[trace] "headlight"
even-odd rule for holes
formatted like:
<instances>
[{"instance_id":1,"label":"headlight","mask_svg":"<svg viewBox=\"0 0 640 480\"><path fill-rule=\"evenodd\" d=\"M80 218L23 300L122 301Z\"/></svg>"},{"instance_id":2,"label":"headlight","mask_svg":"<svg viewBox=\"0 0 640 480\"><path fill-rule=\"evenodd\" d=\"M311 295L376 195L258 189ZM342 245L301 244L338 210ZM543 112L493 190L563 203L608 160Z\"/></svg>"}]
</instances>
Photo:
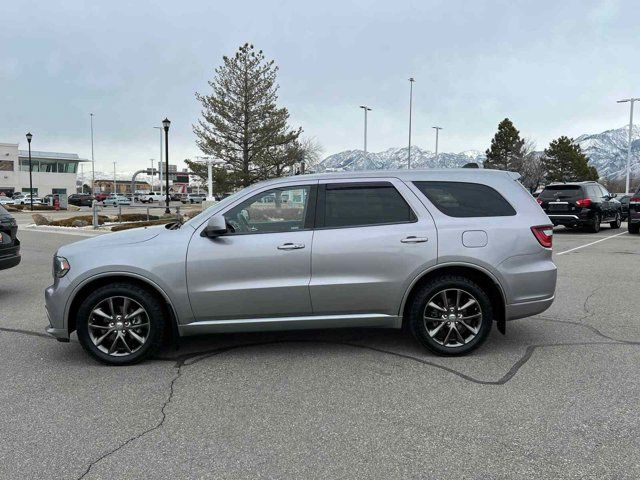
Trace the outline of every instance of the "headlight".
<instances>
[{"instance_id":1,"label":"headlight","mask_svg":"<svg viewBox=\"0 0 640 480\"><path fill-rule=\"evenodd\" d=\"M55 255L53 259L53 273L54 277L61 278L65 276L70 269L70 265L67 259L63 257Z\"/></svg>"}]
</instances>

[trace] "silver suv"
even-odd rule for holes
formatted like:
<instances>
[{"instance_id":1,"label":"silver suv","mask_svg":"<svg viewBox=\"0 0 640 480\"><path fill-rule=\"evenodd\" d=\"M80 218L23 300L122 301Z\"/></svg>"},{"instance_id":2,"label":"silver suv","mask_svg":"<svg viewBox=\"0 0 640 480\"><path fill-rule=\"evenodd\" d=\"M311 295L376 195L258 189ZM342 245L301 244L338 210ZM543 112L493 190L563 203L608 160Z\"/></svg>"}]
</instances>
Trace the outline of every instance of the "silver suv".
<instances>
[{"instance_id":1,"label":"silver suv","mask_svg":"<svg viewBox=\"0 0 640 480\"><path fill-rule=\"evenodd\" d=\"M81 344L90 355L108 364L131 364L155 353L167 336L227 332L346 327L408 328L423 346L439 355L456 355L470 352L485 342L493 323L504 334L506 321L541 313L553 303L557 270L552 260L552 228L546 215L512 173L487 170L453 170L356 172L287 177L253 185L227 198L183 224L145 228L104 235L62 247L53 258L54 283L45 292L50 334L65 342L75 329Z\"/></svg>"}]
</instances>

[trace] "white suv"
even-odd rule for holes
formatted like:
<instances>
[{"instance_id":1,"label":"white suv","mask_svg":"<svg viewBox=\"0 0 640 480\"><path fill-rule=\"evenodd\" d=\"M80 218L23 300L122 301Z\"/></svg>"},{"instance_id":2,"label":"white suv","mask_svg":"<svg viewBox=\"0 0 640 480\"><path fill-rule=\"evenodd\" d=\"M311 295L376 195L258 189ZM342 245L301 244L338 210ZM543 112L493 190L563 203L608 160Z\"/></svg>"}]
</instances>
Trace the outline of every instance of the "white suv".
<instances>
[{"instance_id":1,"label":"white suv","mask_svg":"<svg viewBox=\"0 0 640 480\"><path fill-rule=\"evenodd\" d=\"M160 202L165 200L165 196L159 192L147 192L149 193L140 194L138 198L143 203L149 203Z\"/></svg>"}]
</instances>

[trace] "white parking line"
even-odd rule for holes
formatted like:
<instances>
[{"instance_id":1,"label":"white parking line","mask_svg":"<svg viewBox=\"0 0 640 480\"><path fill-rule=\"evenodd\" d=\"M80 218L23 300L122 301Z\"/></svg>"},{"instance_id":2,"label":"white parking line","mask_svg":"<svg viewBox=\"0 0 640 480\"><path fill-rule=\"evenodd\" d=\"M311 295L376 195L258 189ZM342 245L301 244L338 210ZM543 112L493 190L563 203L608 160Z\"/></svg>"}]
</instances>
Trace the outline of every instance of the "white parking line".
<instances>
[{"instance_id":1,"label":"white parking line","mask_svg":"<svg viewBox=\"0 0 640 480\"><path fill-rule=\"evenodd\" d=\"M618 233L598 240L581 246L575 247L565 251L557 253L556 255L562 255L580 249L581 249L610 239L629 233L625 231L625 232Z\"/></svg>"}]
</instances>

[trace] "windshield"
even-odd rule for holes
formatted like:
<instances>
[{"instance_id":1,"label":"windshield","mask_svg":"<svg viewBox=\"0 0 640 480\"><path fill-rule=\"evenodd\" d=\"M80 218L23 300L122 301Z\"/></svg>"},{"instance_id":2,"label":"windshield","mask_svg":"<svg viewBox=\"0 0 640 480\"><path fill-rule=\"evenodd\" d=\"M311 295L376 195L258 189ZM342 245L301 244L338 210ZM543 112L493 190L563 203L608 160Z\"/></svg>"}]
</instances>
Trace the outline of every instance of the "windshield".
<instances>
[{"instance_id":1,"label":"windshield","mask_svg":"<svg viewBox=\"0 0 640 480\"><path fill-rule=\"evenodd\" d=\"M223 207L234 202L239 198L245 195L247 189L245 188L227 197L208 208L186 222L185 221L185 225L189 225L195 229L204 219L209 217L212 213L213 209L218 209L219 207Z\"/></svg>"}]
</instances>

